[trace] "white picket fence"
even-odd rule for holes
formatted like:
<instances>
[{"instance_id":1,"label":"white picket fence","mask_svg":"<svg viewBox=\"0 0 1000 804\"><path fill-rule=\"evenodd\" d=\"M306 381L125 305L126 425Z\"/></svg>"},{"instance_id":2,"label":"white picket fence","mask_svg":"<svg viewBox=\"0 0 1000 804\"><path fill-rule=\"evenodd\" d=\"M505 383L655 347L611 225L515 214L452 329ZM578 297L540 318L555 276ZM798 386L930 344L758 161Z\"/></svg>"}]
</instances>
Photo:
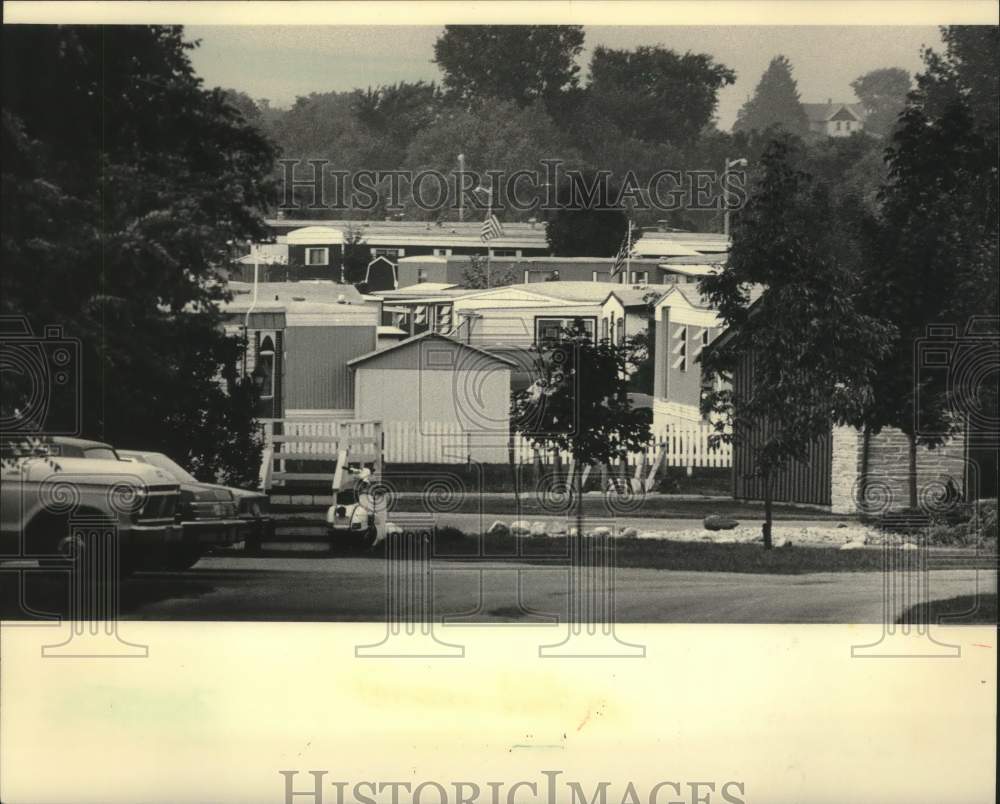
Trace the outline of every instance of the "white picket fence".
<instances>
[{"instance_id":1,"label":"white picket fence","mask_svg":"<svg viewBox=\"0 0 1000 804\"><path fill-rule=\"evenodd\" d=\"M339 422L335 419L322 420L312 419L300 421L285 420L283 450L294 454L302 460L310 454L330 455L336 451L336 438L314 441L313 437L347 436L370 444L370 438L380 431L383 444L383 462L395 463L460 464L468 461L470 455L483 454L484 437L466 431L457 422L383 422L380 429L375 422ZM732 445L720 444L714 449L710 447L710 439L715 432L709 424L669 425L657 431L645 449L627 454L628 464L660 465L671 467L732 467ZM518 464L555 463L556 450L539 450L527 438L516 436L514 446L514 459ZM489 439L490 451L498 461L507 462L508 446L499 435L491 435ZM558 459L567 466L572 460L571 453L562 450ZM300 443L293 439L299 434L306 439ZM268 422L268 433L272 432L273 423Z\"/></svg>"},{"instance_id":2,"label":"white picket fence","mask_svg":"<svg viewBox=\"0 0 1000 804\"><path fill-rule=\"evenodd\" d=\"M463 430L460 424L449 422L386 422L384 426L384 460L391 463L465 463L469 454L474 454L482 441L477 435ZM709 425L669 426L658 432L645 449L628 455L628 462L652 464L664 453L662 465L674 467L716 467L729 468L732 464L732 447L728 444L721 444L715 449L710 448L710 438L715 432ZM516 436L514 442L514 461L520 464L530 464L539 460L544 463L554 463L556 450L539 450L527 438ZM494 438L490 441L507 460L508 446ZM569 452L561 451L559 460L567 466L573 458Z\"/></svg>"}]
</instances>

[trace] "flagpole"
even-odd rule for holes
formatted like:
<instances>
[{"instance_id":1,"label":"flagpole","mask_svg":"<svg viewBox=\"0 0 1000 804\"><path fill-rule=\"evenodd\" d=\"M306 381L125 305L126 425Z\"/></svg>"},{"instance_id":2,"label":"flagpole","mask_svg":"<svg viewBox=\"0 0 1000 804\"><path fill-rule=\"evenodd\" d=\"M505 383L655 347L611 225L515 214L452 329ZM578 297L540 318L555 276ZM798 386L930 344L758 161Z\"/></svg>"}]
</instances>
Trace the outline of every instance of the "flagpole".
<instances>
[{"instance_id":1,"label":"flagpole","mask_svg":"<svg viewBox=\"0 0 1000 804\"><path fill-rule=\"evenodd\" d=\"M486 243L487 248L486 263L486 274L487 288L491 288L491 249L489 245L489 239ZM491 181L491 186L489 189L489 194L487 218L489 222L492 218L492 192L493 186Z\"/></svg>"},{"instance_id":2,"label":"flagpole","mask_svg":"<svg viewBox=\"0 0 1000 804\"><path fill-rule=\"evenodd\" d=\"M632 225L631 220L628 220L627 237L627 244L626 259L625 274L623 278L623 284L627 285L630 272L630 261L632 246Z\"/></svg>"}]
</instances>

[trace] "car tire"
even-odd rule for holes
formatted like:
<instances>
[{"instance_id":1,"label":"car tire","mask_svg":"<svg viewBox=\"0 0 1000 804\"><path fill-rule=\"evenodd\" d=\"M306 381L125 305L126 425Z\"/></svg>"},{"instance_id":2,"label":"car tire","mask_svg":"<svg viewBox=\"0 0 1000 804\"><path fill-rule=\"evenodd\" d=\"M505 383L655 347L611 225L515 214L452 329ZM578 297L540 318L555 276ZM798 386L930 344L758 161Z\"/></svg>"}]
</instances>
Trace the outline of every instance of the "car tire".
<instances>
[{"instance_id":1,"label":"car tire","mask_svg":"<svg viewBox=\"0 0 1000 804\"><path fill-rule=\"evenodd\" d=\"M192 568L204 555L204 550L199 546L181 545L168 548L158 563L163 571L174 572L185 571Z\"/></svg>"}]
</instances>

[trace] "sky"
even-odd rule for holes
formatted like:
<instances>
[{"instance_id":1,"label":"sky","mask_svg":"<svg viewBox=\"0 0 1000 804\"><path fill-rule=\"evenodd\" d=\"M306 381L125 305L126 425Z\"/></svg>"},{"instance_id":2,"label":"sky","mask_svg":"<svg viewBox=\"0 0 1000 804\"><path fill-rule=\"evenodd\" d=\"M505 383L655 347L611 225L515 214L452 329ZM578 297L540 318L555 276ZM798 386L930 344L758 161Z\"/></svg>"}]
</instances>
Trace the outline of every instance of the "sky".
<instances>
[{"instance_id":1,"label":"sky","mask_svg":"<svg viewBox=\"0 0 1000 804\"><path fill-rule=\"evenodd\" d=\"M341 91L401 81L439 80L441 75L433 60L433 44L443 28L414 26L322 26L300 27L188 26L187 37L201 40L201 46L191 54L194 67L207 85L234 88L257 98L267 98L273 106L288 107L297 96L317 92ZM578 59L584 76L594 46L630 49L640 45L660 45L679 51L705 52L737 72L737 82L719 93L718 124L727 130L773 56L781 53L791 59L802 102L855 101L850 84L856 77L878 67L900 67L914 74L921 69L920 51L923 46L941 47L939 31L933 27L807 27L785 26L766 27L732 26L618 27L586 26L585 49Z\"/></svg>"}]
</instances>

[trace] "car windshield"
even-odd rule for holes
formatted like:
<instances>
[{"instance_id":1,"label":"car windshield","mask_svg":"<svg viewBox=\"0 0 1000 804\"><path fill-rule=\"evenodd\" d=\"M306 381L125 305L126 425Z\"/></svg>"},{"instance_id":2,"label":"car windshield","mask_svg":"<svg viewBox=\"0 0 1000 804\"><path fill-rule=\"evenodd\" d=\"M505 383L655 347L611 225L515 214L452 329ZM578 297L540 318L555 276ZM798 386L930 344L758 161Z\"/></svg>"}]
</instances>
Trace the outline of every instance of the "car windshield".
<instances>
[{"instance_id":1,"label":"car windshield","mask_svg":"<svg viewBox=\"0 0 1000 804\"><path fill-rule=\"evenodd\" d=\"M167 456L161 453L143 453L127 452L126 456L135 460L152 465L167 472L179 481L188 482L198 482L192 475Z\"/></svg>"}]
</instances>

